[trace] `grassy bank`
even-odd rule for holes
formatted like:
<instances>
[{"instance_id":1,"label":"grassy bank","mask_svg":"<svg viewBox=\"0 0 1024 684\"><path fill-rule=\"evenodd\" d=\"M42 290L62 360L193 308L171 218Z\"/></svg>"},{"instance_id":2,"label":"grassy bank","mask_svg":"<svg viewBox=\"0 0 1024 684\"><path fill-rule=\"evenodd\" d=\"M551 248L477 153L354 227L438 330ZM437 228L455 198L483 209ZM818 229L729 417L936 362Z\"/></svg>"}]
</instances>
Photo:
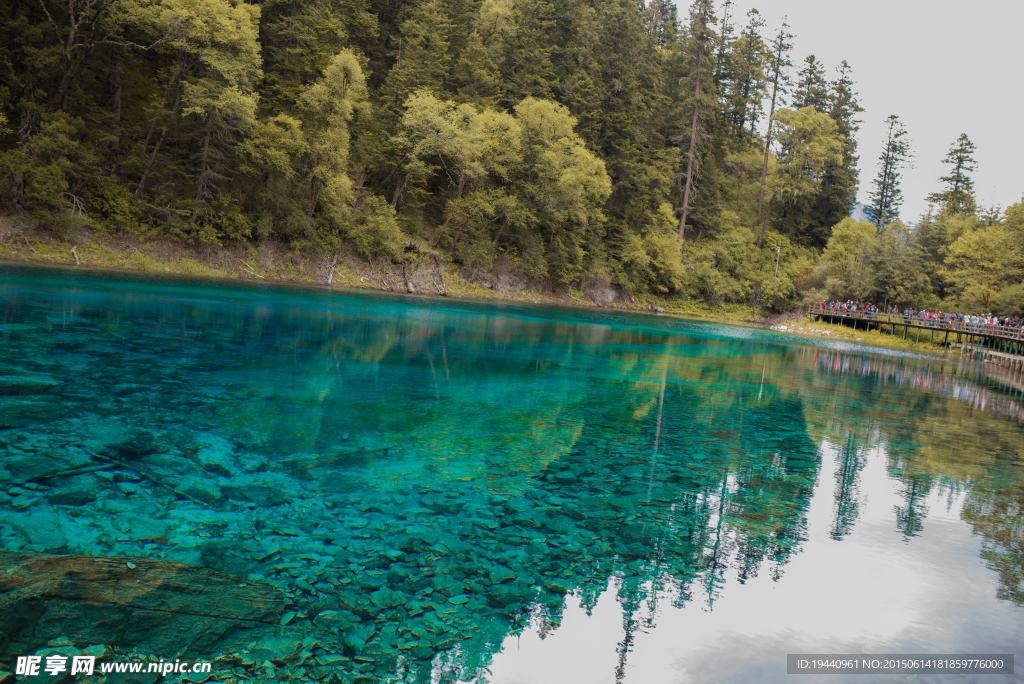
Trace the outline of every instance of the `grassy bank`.
<instances>
[{"instance_id":1,"label":"grassy bank","mask_svg":"<svg viewBox=\"0 0 1024 684\"><path fill-rule=\"evenodd\" d=\"M203 247L164 240L128 239L96 233L79 235L74 242L62 238L19 231L0 234L0 259L40 263L267 282L308 283L335 287L408 293L410 283L414 292L464 299L596 308L649 313L661 310L668 316L734 324L773 323L791 333L907 351L943 354L940 334L932 344L927 331L922 330L920 343L913 329L904 341L901 326L892 334L888 325L867 331L838 323L815 322L800 313L765 318L743 304L710 305L704 302L652 295L624 297L607 284L591 288L554 288L545 283L531 283L502 272L467 274L421 245L423 256L403 266L381 262L369 263L347 255L329 258L311 251L291 250L273 242L252 246Z\"/></svg>"},{"instance_id":2,"label":"grassy bank","mask_svg":"<svg viewBox=\"0 0 1024 684\"><path fill-rule=\"evenodd\" d=\"M73 241L64 236L42 234L27 230L4 230L0 224L0 259L51 264L267 282L303 283L346 288L449 296L454 298L609 309L651 313L662 311L667 315L727 323L759 322L749 306L738 304L715 306L702 302L646 294L630 298L605 281L580 288L553 287L550 283L530 281L499 266L492 272L466 273L424 244L415 246L419 251L408 264L398 265L382 261L370 263L349 255L327 255L311 250L296 250L277 243L253 245L199 246L160 239L126 238L94 232L80 232Z\"/></svg>"},{"instance_id":3,"label":"grassy bank","mask_svg":"<svg viewBox=\"0 0 1024 684\"><path fill-rule=\"evenodd\" d=\"M843 324L839 322L817 321L806 315L794 317L783 323L787 333L852 342L891 349L941 355L947 353L943 343L945 331L936 330L933 341L929 330L912 328L907 331L905 340L903 326L883 323L878 330L873 322L869 331L864 329L865 321L859 321L856 331L851 323ZM951 341L956 342L955 335L951 335Z\"/></svg>"}]
</instances>

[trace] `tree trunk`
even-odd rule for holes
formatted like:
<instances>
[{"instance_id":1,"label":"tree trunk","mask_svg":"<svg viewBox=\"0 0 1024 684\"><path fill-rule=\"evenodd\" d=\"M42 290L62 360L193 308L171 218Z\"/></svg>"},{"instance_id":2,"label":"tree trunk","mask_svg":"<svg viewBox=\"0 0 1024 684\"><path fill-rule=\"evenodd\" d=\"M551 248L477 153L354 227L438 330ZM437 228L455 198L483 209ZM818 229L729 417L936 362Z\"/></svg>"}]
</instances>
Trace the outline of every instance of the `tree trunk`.
<instances>
[{"instance_id":1,"label":"tree trunk","mask_svg":"<svg viewBox=\"0 0 1024 684\"><path fill-rule=\"evenodd\" d=\"M779 45L773 81L773 90L766 136L765 150L759 195L757 215L754 220L754 223L760 215L763 207L763 203L767 172L769 160L774 111L776 106L778 89L782 65L782 55L784 42L780 33ZM760 239L758 245L760 248Z\"/></svg>"},{"instance_id":2,"label":"tree trunk","mask_svg":"<svg viewBox=\"0 0 1024 684\"><path fill-rule=\"evenodd\" d=\"M698 123L701 98L701 87L703 52L704 47L702 42L698 47L696 78L695 100L691 126L691 136L688 155L688 160L681 219L679 226L679 235L677 247L681 252L685 233L685 226L688 213L688 206L690 199Z\"/></svg>"},{"instance_id":3,"label":"tree trunk","mask_svg":"<svg viewBox=\"0 0 1024 684\"><path fill-rule=\"evenodd\" d=\"M119 156L120 148L121 126L122 92L123 66L123 51L118 48L114 75L113 110L113 120L115 136L113 143L113 150L115 157Z\"/></svg>"},{"instance_id":4,"label":"tree trunk","mask_svg":"<svg viewBox=\"0 0 1024 684\"><path fill-rule=\"evenodd\" d=\"M509 223L508 215L506 215L500 228L498 232L495 236L493 240L493 244L497 245L500 237L506 229Z\"/></svg>"},{"instance_id":5,"label":"tree trunk","mask_svg":"<svg viewBox=\"0 0 1024 684\"><path fill-rule=\"evenodd\" d=\"M445 222L440 229L437 237L433 245L434 248L439 244L455 212L457 205L461 198L467 181L468 180L465 174L461 174L456 198L454 199L452 208Z\"/></svg>"},{"instance_id":6,"label":"tree trunk","mask_svg":"<svg viewBox=\"0 0 1024 684\"><path fill-rule=\"evenodd\" d=\"M190 227L194 228L195 223L198 215L200 202L204 202L212 197L209 187L209 156L210 142L212 134L212 115L208 112L205 118L205 133L202 146L202 151L200 165L200 171L197 177L196 184L196 204L193 210L190 222Z\"/></svg>"},{"instance_id":7,"label":"tree trunk","mask_svg":"<svg viewBox=\"0 0 1024 684\"><path fill-rule=\"evenodd\" d=\"M397 184L391 205L393 209L397 209L397 203L398 203L406 185L411 177L411 172L405 176L401 183Z\"/></svg>"},{"instance_id":8,"label":"tree trunk","mask_svg":"<svg viewBox=\"0 0 1024 684\"><path fill-rule=\"evenodd\" d=\"M760 249L762 246L764 237L766 230L767 225L774 203L770 201L768 207L765 217L761 232L756 246Z\"/></svg>"},{"instance_id":9,"label":"tree trunk","mask_svg":"<svg viewBox=\"0 0 1024 684\"><path fill-rule=\"evenodd\" d=\"M19 144L23 147L26 145L30 137L34 122L34 114L35 110L33 106L35 90L32 70L31 66L27 66L25 76L25 84L23 96L23 104L18 131L19 137Z\"/></svg>"},{"instance_id":10,"label":"tree trunk","mask_svg":"<svg viewBox=\"0 0 1024 684\"><path fill-rule=\"evenodd\" d=\"M557 233L553 234L552 238L550 242L548 251L549 255L552 250L555 243L562 233L568 221L567 217L560 226Z\"/></svg>"},{"instance_id":11,"label":"tree trunk","mask_svg":"<svg viewBox=\"0 0 1024 684\"><path fill-rule=\"evenodd\" d=\"M455 235L453 241L453 248L457 243L461 234L461 232L467 221L471 208L467 207L464 213L464 215L458 227Z\"/></svg>"},{"instance_id":12,"label":"tree trunk","mask_svg":"<svg viewBox=\"0 0 1024 684\"><path fill-rule=\"evenodd\" d=\"M181 105L181 82L179 81L176 91L176 98L170 116L159 137L144 171L142 177L134 195L134 199L138 200L143 193L148 175L154 163L160 148L168 131L173 124Z\"/></svg>"},{"instance_id":13,"label":"tree trunk","mask_svg":"<svg viewBox=\"0 0 1024 684\"><path fill-rule=\"evenodd\" d=\"M467 222L471 207L467 206L462 219L457 229L453 242L453 247L457 244L463 228ZM470 198L478 192L483 182L482 179L477 182L470 196ZM469 199L467 198L467 204Z\"/></svg>"}]
</instances>

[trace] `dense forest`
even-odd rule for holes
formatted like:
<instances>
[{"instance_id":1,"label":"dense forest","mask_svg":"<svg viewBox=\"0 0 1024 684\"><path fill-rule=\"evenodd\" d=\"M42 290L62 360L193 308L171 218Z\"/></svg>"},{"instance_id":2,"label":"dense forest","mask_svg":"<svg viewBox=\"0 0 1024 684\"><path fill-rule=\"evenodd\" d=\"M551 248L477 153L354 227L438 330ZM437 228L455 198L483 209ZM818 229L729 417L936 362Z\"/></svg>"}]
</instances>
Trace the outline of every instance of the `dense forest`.
<instances>
[{"instance_id":1,"label":"dense forest","mask_svg":"<svg viewBox=\"0 0 1024 684\"><path fill-rule=\"evenodd\" d=\"M786 20L704 0L682 9L665 0L264 0L253 4L228 0L0 0L0 32L7 47L0 65L0 209L8 222L66 236L82 231L172 239L201 246L276 243L326 256L346 254L403 268L430 258L472 276L502 270L551 288L603 288L625 296L652 293L711 303L748 302L781 309L824 298L850 298L917 306L1024 313L1021 256L1024 246L1024 200L1004 212L977 207L971 182L974 146L963 134L947 155L950 173L937 181L932 210L911 228L900 219L900 172L913 156L909 134L894 114L862 222L851 219L858 189L858 99L851 66L794 57Z\"/></svg>"}]
</instances>

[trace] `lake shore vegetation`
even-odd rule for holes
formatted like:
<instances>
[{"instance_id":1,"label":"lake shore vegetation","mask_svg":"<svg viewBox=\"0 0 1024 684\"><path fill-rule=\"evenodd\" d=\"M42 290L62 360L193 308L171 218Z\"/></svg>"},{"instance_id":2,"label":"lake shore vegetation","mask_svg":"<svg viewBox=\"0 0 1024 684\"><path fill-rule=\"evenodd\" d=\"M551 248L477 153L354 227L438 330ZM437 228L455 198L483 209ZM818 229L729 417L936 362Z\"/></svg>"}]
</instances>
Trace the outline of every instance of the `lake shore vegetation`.
<instances>
[{"instance_id":1,"label":"lake shore vegetation","mask_svg":"<svg viewBox=\"0 0 1024 684\"><path fill-rule=\"evenodd\" d=\"M911 132L893 114L867 207L857 206L860 115L853 66L794 56L787 21L705 0L684 7L668 2L505 0L326 0L267 0L249 5L232 0L71 0L70 4L0 0L7 53L0 69L0 257L243 278L293 280L449 295L597 304L732 319L778 315L823 300L858 300L888 306L1024 315L1024 199L1006 209L978 207L972 184L975 147L965 133L952 143L928 213L911 226L900 219L900 171L912 161Z\"/></svg>"}]
</instances>

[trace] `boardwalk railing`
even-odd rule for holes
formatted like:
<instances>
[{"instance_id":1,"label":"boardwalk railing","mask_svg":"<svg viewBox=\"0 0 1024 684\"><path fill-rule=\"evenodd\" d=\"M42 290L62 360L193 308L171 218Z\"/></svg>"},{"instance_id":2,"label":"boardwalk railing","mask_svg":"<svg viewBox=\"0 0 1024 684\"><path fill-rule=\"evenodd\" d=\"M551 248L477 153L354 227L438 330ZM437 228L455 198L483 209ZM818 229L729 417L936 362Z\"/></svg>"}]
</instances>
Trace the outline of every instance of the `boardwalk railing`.
<instances>
[{"instance_id":1,"label":"boardwalk railing","mask_svg":"<svg viewBox=\"0 0 1024 684\"><path fill-rule=\"evenodd\" d=\"M911 327L937 331L946 331L965 334L993 337L1009 340L1024 340L1024 328L1020 327L982 324L976 324L965 321L947 321L939 319L914 316L906 316L902 314L872 313L861 311L844 311L827 308L816 307L812 305L809 309L809 315L829 318L866 321L870 324L881 324Z\"/></svg>"}]
</instances>

